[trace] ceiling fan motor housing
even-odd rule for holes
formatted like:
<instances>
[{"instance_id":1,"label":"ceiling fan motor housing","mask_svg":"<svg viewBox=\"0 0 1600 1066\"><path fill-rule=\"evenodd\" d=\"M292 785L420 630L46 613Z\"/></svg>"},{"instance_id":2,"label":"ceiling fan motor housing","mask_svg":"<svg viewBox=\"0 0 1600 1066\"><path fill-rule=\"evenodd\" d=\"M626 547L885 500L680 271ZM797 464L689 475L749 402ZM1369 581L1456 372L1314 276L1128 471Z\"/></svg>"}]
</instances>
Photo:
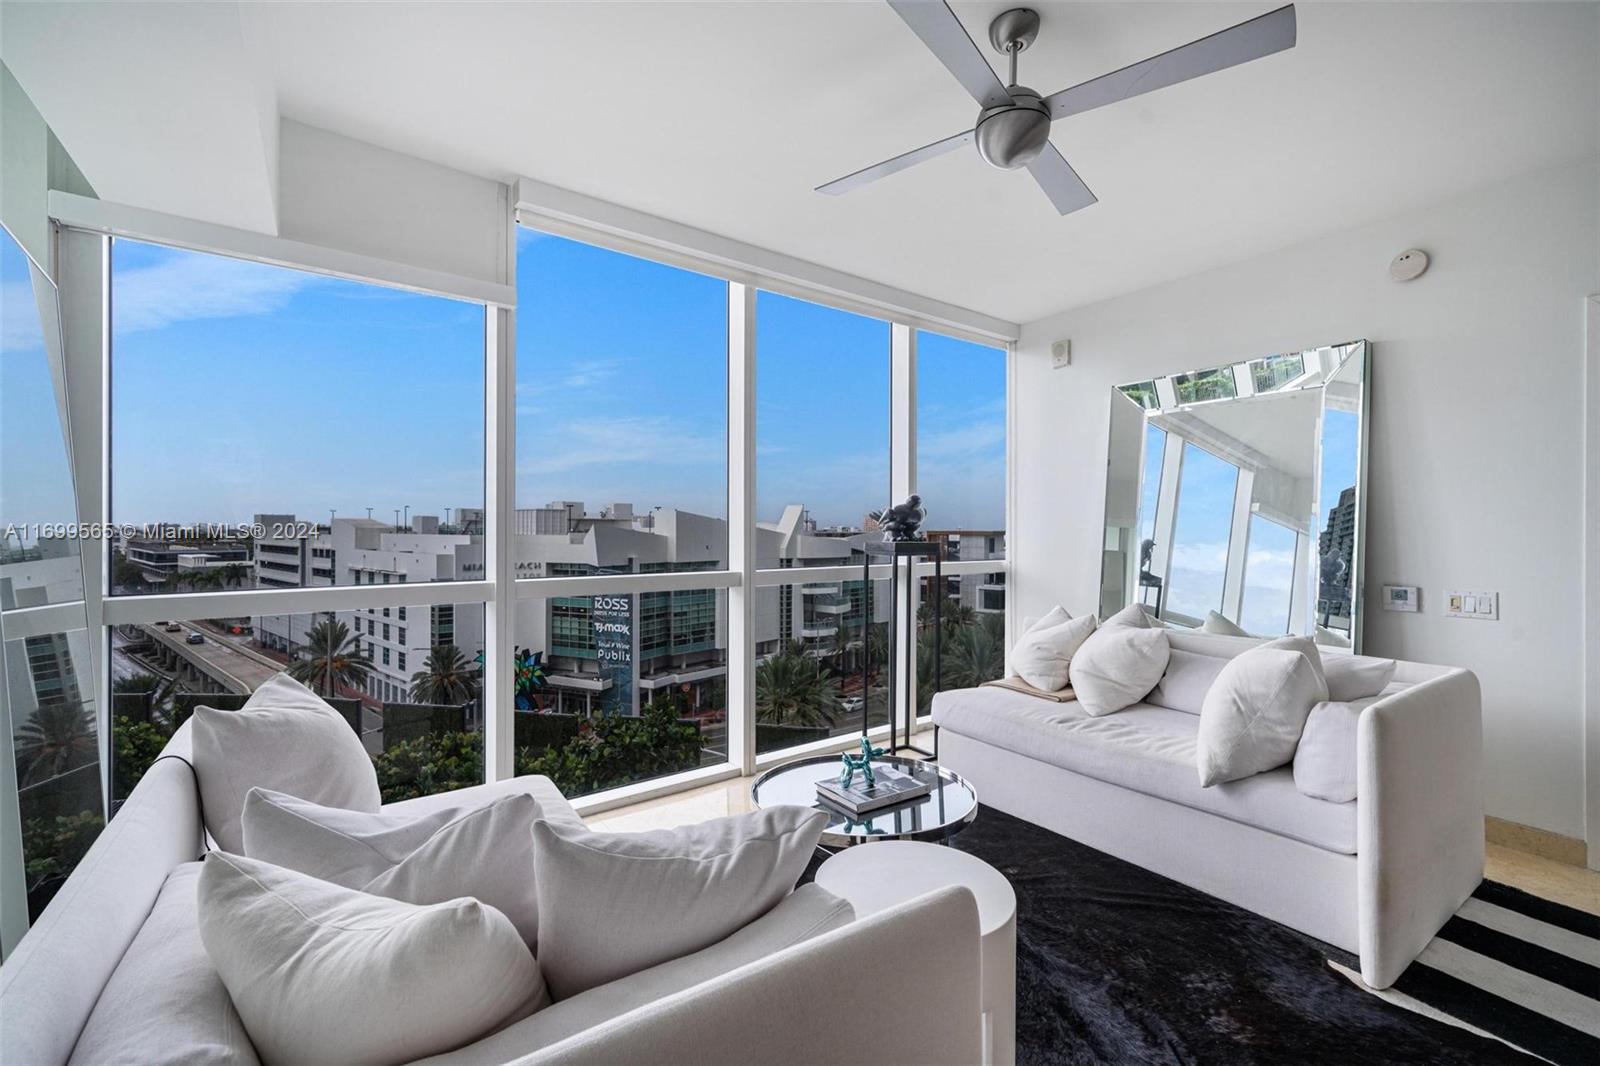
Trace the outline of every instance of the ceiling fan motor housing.
<instances>
[{"instance_id":1,"label":"ceiling fan motor housing","mask_svg":"<svg viewBox=\"0 0 1600 1066\"><path fill-rule=\"evenodd\" d=\"M1038 93L1023 86L1011 86L1007 88L1011 96L1009 103L986 109L981 112L974 131L978 152L985 162L999 169L1010 170L1025 166L1041 153L1050 136L1051 120L1049 111Z\"/></svg>"}]
</instances>

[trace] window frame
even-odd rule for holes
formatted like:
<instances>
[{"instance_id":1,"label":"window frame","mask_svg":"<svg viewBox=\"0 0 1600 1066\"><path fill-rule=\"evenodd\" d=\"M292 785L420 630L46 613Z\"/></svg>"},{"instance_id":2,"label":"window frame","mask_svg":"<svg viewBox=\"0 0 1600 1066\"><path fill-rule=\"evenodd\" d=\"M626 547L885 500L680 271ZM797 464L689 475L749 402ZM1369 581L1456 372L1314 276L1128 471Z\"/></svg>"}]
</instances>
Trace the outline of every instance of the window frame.
<instances>
[{"instance_id":1,"label":"window frame","mask_svg":"<svg viewBox=\"0 0 1600 1066\"><path fill-rule=\"evenodd\" d=\"M514 613L518 598L715 589L728 590L728 762L665 778L642 781L576 800L579 811L599 811L719 779L750 774L775 761L855 743L851 735L756 758L754 747L754 589L824 580L832 567L759 572L755 567L755 294L761 289L886 321L891 325L891 493L897 499L915 490L916 331L924 330L1004 349L1006 361L1006 518L1008 534L1014 527L1016 325L590 200L521 181L503 203L505 239L501 282L460 276L62 193L50 193L49 212L58 225L64 364L71 408L70 431L80 523L105 522L109 503L110 240L119 237L313 272L474 303L484 311L484 574L473 580L245 589L109 597L109 542L84 546L87 617L99 658L93 665L98 714L110 717L110 630L127 623L196 620L221 614L263 615L480 604L484 607L485 774L489 783L512 777ZM728 566L727 570L517 579L514 574L515 492L516 253L518 226L525 226L717 278L728 285ZM946 575L1008 573L1008 559L945 563ZM915 667L897 648L895 665L916 708ZM922 581L904 581L902 595L915 601ZM1016 596L1005 596L1008 644ZM846 565L839 576L860 579L860 567ZM932 563L917 563L916 577L931 576ZM887 564L872 567L873 579L889 576ZM111 760L102 759L108 787Z\"/></svg>"}]
</instances>

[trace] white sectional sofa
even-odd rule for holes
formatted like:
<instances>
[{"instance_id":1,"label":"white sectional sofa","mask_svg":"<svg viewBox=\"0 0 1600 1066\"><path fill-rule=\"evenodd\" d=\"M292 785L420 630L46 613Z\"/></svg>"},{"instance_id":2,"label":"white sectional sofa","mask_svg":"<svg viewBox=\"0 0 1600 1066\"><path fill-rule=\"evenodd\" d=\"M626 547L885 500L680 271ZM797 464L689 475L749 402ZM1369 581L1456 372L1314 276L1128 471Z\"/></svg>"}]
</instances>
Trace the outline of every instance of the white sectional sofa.
<instances>
[{"instance_id":1,"label":"white sectional sofa","mask_svg":"<svg viewBox=\"0 0 1600 1066\"><path fill-rule=\"evenodd\" d=\"M1199 786L1195 747L1203 691L1152 693L1145 702L1103 717L1089 717L1074 703L1056 703L994 686L936 694L931 711L940 731L940 761L975 784L982 802L1357 953L1365 982L1380 988L1390 985L1480 882L1484 857L1481 704L1477 679L1466 670L1400 661L1393 681L1357 720L1356 800L1338 804L1299 792L1290 766L1206 789ZM1260 641L1171 630L1167 633L1172 651L1231 659Z\"/></svg>"},{"instance_id":2,"label":"white sectional sofa","mask_svg":"<svg viewBox=\"0 0 1600 1066\"><path fill-rule=\"evenodd\" d=\"M803 886L762 917L711 947L565 999L474 1043L427 1062L456 1064L761 1063L768 1065L858 1061L857 1020L907 973L916 974L916 993L896 999L894 1040L874 1040L870 1058L883 1063L972 1063L980 1060L981 1032L978 914L973 895L965 888L948 888L856 922L844 903L815 886ZM257 1061L243 1033L232 1033L232 1054L213 1042L202 1055L180 1044L198 1004L214 1002L201 988L147 988L134 1002L102 1007L114 1017L96 1019L98 1045L92 1054L78 1044L116 971L140 972L140 952L199 950L198 925L135 940L171 875L202 856L202 816L190 765L187 724L158 759L11 957L0 968L0 1063L34 1066L72 1062ZM579 818L546 777L528 777L386 807L418 811L521 791L533 794L549 819L577 822ZM158 1047L133 1044L135 1022ZM129 1044L116 1041L117 1025L126 1023Z\"/></svg>"}]
</instances>

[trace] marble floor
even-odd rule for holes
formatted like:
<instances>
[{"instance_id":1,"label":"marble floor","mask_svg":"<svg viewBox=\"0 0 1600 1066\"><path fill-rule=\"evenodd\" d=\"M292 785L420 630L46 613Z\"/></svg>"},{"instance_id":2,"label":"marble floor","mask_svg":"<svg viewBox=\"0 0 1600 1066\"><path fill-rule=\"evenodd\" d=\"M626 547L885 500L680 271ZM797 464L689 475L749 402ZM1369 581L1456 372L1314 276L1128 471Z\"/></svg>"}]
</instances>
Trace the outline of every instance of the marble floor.
<instances>
[{"instance_id":1,"label":"marble floor","mask_svg":"<svg viewBox=\"0 0 1600 1066\"><path fill-rule=\"evenodd\" d=\"M585 820L595 830L624 832L671 827L749 811L749 793L752 777L743 777L726 780L667 797L662 797L597 814ZM1600 915L1600 873L1501 845L1487 844L1486 877L1586 912ZM920 733L914 742L926 747L932 736Z\"/></svg>"}]
</instances>

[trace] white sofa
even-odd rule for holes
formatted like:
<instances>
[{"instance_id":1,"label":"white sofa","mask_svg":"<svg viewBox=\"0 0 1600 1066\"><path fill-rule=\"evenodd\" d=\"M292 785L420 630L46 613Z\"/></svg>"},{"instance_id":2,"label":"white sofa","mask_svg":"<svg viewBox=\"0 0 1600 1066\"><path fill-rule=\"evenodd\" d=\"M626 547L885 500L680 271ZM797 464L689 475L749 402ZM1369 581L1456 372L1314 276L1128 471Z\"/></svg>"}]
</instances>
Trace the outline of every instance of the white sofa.
<instances>
[{"instance_id":1,"label":"white sofa","mask_svg":"<svg viewBox=\"0 0 1600 1066\"><path fill-rule=\"evenodd\" d=\"M724 1063L791 1064L858 1061L857 1021L915 974L914 994L894 996L894 1039L873 1041L873 1061L912 1064L977 1062L981 1046L979 927L975 900L966 888L949 888L859 921L848 920L847 906L815 886L804 886L754 923L709 948L574 996L454 1052L426 1060L435 1064ZM193 774L185 760L158 759L0 971L0 1063L35 1066L68 1062L115 969L138 963L128 952L170 872L202 853L201 816ZM579 818L548 779L532 776L390 806L417 811L521 790L536 796L547 817L573 822ZM188 758L188 725L169 744L166 753ZM119 1061L152 1061L146 1054L119 1048Z\"/></svg>"},{"instance_id":2,"label":"white sofa","mask_svg":"<svg viewBox=\"0 0 1600 1066\"><path fill-rule=\"evenodd\" d=\"M1362 711L1357 726L1357 799L1343 804L1301 794L1288 767L1210 788L1200 787L1194 759L1199 705L1177 709L1143 703L1098 719L1085 715L1074 702L1059 704L994 686L941 692L932 701L933 720L940 728L940 761L975 784L981 802L1211 894L1360 955L1363 980L1377 988L1389 987L1481 881L1484 855L1481 704L1477 679L1467 670L1402 662L1382 697ZM1173 630L1168 635L1173 650L1230 658L1260 641Z\"/></svg>"}]
</instances>

